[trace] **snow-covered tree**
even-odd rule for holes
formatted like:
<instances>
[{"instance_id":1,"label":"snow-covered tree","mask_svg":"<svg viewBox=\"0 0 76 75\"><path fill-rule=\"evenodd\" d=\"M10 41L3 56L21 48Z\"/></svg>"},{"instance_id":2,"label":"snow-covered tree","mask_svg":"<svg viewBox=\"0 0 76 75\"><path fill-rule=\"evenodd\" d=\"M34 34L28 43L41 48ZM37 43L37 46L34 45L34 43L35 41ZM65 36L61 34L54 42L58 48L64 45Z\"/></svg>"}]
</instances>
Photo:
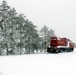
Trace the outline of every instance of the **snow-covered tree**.
<instances>
[{"instance_id":1,"label":"snow-covered tree","mask_svg":"<svg viewBox=\"0 0 76 75\"><path fill-rule=\"evenodd\" d=\"M54 30L50 29L45 25L44 25L39 32L40 33L41 41L41 45L43 49L46 49L46 46L49 41L51 36L55 35L54 32Z\"/></svg>"},{"instance_id":2,"label":"snow-covered tree","mask_svg":"<svg viewBox=\"0 0 76 75\"><path fill-rule=\"evenodd\" d=\"M10 54L14 54L15 52L16 44L15 40L16 36L16 23L17 15L15 14L17 14L15 9L14 8L12 9L8 12L9 18L9 22L8 20L9 25L8 29L9 27L9 33L8 38L9 36L8 41L9 39L9 46L8 44L10 51L8 51L12 53Z\"/></svg>"},{"instance_id":3,"label":"snow-covered tree","mask_svg":"<svg viewBox=\"0 0 76 75\"><path fill-rule=\"evenodd\" d=\"M27 19L26 19L24 27L25 29L24 38L25 36L25 41L24 46L26 50L27 53L33 52L35 52L33 51L38 49L38 44L39 46L38 42L39 36L37 30L34 28L36 28L35 24L34 26L32 22L31 22Z\"/></svg>"},{"instance_id":4,"label":"snow-covered tree","mask_svg":"<svg viewBox=\"0 0 76 75\"><path fill-rule=\"evenodd\" d=\"M16 44L17 48L20 53L19 53L20 55L22 50L23 46L22 48L23 44L23 41L22 43L23 37L22 39L23 32L23 28L24 22L23 24L24 20L24 18L21 14L19 15L18 16L16 22L17 25L16 30L17 34L16 35Z\"/></svg>"},{"instance_id":5,"label":"snow-covered tree","mask_svg":"<svg viewBox=\"0 0 76 75\"><path fill-rule=\"evenodd\" d=\"M4 2L0 5L0 28L1 34L0 32L1 40L0 39L1 46L0 44L1 47L0 48L3 50L1 51L6 50L7 50L7 54L8 52L8 39L7 41L9 29L8 26L9 28L8 19L9 21L8 16L8 12L10 9L10 7L8 6L6 1L2 1Z\"/></svg>"},{"instance_id":6,"label":"snow-covered tree","mask_svg":"<svg viewBox=\"0 0 76 75\"><path fill-rule=\"evenodd\" d=\"M37 32L36 27L32 22L25 18L26 17L22 14L18 14L14 8L12 8L9 6L8 5L6 1L3 1L1 5L0 6L0 54L4 53L3 54L5 53L3 52L7 53L8 56L9 53L14 54L18 54L27 53L31 53L35 51L33 50L38 50L39 46L39 39L40 41L38 31Z\"/></svg>"}]
</instances>

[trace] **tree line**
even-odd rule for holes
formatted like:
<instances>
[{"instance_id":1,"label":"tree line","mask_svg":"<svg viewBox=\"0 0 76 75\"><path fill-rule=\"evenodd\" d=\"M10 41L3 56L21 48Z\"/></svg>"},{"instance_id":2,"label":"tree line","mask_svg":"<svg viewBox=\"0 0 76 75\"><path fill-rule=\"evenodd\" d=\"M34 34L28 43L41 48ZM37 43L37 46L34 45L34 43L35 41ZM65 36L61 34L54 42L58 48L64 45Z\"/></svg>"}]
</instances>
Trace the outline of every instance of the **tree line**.
<instances>
[{"instance_id":1,"label":"tree line","mask_svg":"<svg viewBox=\"0 0 76 75\"><path fill-rule=\"evenodd\" d=\"M42 27L40 31L39 32L36 28L38 27L36 26L32 23L32 22L28 20L24 14L18 14L15 9L16 8L12 8L9 6L8 5L6 1L3 1L0 6L0 55L10 55L8 54L15 55L28 54L38 52L45 52L46 46L49 41L51 36L54 35L55 35L54 30L50 29L45 25Z\"/></svg>"}]
</instances>

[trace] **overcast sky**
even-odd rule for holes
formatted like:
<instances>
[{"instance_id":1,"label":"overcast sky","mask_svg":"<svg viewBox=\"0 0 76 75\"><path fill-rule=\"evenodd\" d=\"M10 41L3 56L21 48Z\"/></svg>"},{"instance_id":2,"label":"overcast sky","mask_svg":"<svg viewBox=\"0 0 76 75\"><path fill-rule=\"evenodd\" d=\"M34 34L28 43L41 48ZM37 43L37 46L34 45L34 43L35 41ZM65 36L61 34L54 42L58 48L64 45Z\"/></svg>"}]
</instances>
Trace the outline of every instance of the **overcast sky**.
<instances>
[{"instance_id":1,"label":"overcast sky","mask_svg":"<svg viewBox=\"0 0 76 75\"><path fill-rule=\"evenodd\" d=\"M14 7L18 13L23 13L26 17L28 19L33 22L33 24L37 26L39 30L45 23L46 26L54 30L56 35L60 37L65 37L69 38L74 42L76 43L76 0L6 0L9 6L13 7L12 8ZM0 4L2 1L4 0L0 0Z\"/></svg>"}]
</instances>

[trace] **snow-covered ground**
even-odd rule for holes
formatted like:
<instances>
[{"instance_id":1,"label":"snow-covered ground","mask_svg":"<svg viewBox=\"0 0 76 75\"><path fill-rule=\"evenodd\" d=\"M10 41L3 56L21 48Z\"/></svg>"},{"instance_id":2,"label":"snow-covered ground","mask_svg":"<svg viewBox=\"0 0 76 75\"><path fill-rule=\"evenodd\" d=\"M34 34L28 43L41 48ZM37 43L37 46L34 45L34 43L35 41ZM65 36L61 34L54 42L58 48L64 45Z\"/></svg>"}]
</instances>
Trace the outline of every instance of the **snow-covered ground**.
<instances>
[{"instance_id":1,"label":"snow-covered ground","mask_svg":"<svg viewBox=\"0 0 76 75\"><path fill-rule=\"evenodd\" d=\"M24 55L10 56L0 56L0 74L9 75L76 75L76 50L75 48L74 52L65 53L53 54L32 54Z\"/></svg>"}]
</instances>

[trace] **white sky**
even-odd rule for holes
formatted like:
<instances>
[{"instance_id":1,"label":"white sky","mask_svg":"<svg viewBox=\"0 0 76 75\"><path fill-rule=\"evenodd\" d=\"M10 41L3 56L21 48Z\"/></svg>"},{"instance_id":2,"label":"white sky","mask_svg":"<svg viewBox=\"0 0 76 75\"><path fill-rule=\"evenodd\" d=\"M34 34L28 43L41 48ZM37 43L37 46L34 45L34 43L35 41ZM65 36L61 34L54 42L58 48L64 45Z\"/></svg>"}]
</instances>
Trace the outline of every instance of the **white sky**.
<instances>
[{"instance_id":1,"label":"white sky","mask_svg":"<svg viewBox=\"0 0 76 75\"><path fill-rule=\"evenodd\" d=\"M56 35L60 37L65 37L69 38L74 42L76 43L76 25L75 27L76 23L76 0L6 0L9 6L14 7L18 13L24 13L27 19L28 18L31 22L32 20L33 24L37 26L39 30L44 24L50 28L52 28L55 32ZM0 0L0 4L2 1L4 0Z\"/></svg>"}]
</instances>

